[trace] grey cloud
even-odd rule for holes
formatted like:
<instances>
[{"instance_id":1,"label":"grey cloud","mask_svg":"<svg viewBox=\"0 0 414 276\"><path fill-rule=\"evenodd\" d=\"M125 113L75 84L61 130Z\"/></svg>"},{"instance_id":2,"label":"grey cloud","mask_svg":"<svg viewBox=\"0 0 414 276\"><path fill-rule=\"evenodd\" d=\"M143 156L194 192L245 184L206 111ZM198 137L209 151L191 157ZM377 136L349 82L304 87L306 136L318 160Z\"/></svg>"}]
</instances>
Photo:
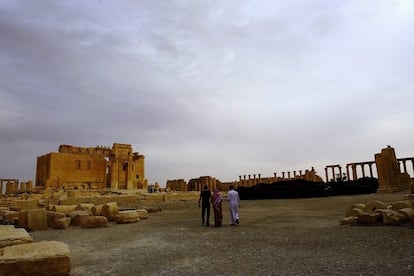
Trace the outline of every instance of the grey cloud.
<instances>
[{"instance_id":1,"label":"grey cloud","mask_svg":"<svg viewBox=\"0 0 414 276\"><path fill-rule=\"evenodd\" d=\"M0 152L8 161L1 159L0 176L13 174L23 179L32 178L35 164L25 160L57 149L58 145L65 143L83 146L110 145L114 142L130 143L147 157L147 175L150 182L159 181L163 186L166 179L196 177L202 174L210 174L226 181L237 179L239 174L254 173L271 174L275 171L301 169L316 166L321 175L324 164L371 159L373 154L387 144L395 145L397 151L410 156L411 118L413 56L412 19L391 3L361 2L293 1L278 3L271 1L218 1L198 2L176 1L116 1L31 1L3 3L0 7ZM16 170L16 163L22 164L22 170Z\"/></svg>"}]
</instances>

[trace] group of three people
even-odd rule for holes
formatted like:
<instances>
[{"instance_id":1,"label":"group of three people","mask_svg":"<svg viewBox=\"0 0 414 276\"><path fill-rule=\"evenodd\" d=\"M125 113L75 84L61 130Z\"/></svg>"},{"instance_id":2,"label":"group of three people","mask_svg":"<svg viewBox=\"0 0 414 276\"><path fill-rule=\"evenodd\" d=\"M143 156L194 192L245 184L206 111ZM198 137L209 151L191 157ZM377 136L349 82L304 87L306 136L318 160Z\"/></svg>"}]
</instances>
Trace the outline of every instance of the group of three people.
<instances>
[{"instance_id":1,"label":"group of three people","mask_svg":"<svg viewBox=\"0 0 414 276\"><path fill-rule=\"evenodd\" d=\"M199 201L199 207L203 208L202 209L202 225L209 226L210 210L210 201L213 206L214 215L215 227L221 227L223 218L222 211L222 203L223 199L218 190L219 189L214 189L212 197L207 185L206 184L200 194ZM232 227L233 226L239 223L239 218L238 209L240 206L240 200L239 195L232 185L230 185L228 195L227 195L229 207L230 217ZM201 207L200 205L201 201Z\"/></svg>"}]
</instances>

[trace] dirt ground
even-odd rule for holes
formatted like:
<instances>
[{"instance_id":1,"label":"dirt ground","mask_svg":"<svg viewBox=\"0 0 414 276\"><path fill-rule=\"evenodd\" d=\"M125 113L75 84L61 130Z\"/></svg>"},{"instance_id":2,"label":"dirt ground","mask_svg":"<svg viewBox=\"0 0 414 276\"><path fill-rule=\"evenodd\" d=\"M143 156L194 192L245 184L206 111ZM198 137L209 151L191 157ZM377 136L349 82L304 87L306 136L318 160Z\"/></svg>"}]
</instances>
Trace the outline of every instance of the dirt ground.
<instances>
[{"instance_id":1,"label":"dirt ground","mask_svg":"<svg viewBox=\"0 0 414 276\"><path fill-rule=\"evenodd\" d=\"M346 210L354 203L365 203L369 200L374 199L390 202L402 200L404 193L397 194L384 194L328 197L322 198L265 200L242 201L239 226L230 226L227 202L223 204L224 225L220 228L202 226L200 212L197 201L163 202L157 205L163 208L161 212L151 213L149 219L131 224L111 224L106 228L84 229L75 226L65 230L50 230L31 232L35 241L48 240L62 241L69 245L71 252L72 275L262 275L414 275L414 226L340 226L339 221L344 215ZM214 222L211 215L210 223Z\"/></svg>"}]
</instances>

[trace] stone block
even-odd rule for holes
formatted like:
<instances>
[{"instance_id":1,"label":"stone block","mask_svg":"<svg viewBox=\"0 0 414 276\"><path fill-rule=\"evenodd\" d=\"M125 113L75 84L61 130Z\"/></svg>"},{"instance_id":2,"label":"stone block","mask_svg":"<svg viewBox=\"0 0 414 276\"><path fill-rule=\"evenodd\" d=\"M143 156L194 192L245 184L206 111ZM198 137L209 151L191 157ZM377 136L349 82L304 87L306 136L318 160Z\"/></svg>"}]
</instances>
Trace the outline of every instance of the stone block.
<instances>
[{"instance_id":1,"label":"stone block","mask_svg":"<svg viewBox=\"0 0 414 276\"><path fill-rule=\"evenodd\" d=\"M102 216L86 216L88 217L83 217L81 221L81 227L84 228L92 228L103 227L107 227L108 225L108 221L106 217Z\"/></svg>"},{"instance_id":2,"label":"stone block","mask_svg":"<svg viewBox=\"0 0 414 276\"><path fill-rule=\"evenodd\" d=\"M358 217L351 216L349 217L345 217L340 220L340 225L348 225L357 223L357 221Z\"/></svg>"},{"instance_id":3,"label":"stone block","mask_svg":"<svg viewBox=\"0 0 414 276\"><path fill-rule=\"evenodd\" d=\"M392 210L399 210L405 208L412 208L413 206L413 202L408 200L404 200L406 201L401 201L390 203L390 206Z\"/></svg>"},{"instance_id":4,"label":"stone block","mask_svg":"<svg viewBox=\"0 0 414 276\"><path fill-rule=\"evenodd\" d=\"M149 214L147 210L145 209L137 209L136 211L138 214L141 220L142 219L147 219L149 216Z\"/></svg>"},{"instance_id":5,"label":"stone block","mask_svg":"<svg viewBox=\"0 0 414 276\"><path fill-rule=\"evenodd\" d=\"M71 221L70 217L63 217L65 218L60 218L54 221L54 223L53 228L58 229L65 229L69 227L71 222Z\"/></svg>"},{"instance_id":6,"label":"stone block","mask_svg":"<svg viewBox=\"0 0 414 276\"><path fill-rule=\"evenodd\" d=\"M142 207L148 211L148 213L155 213L161 211L161 208L159 207Z\"/></svg>"},{"instance_id":7,"label":"stone block","mask_svg":"<svg viewBox=\"0 0 414 276\"><path fill-rule=\"evenodd\" d=\"M114 220L115 216L119 213L119 207L117 203L115 202L111 202L103 205L102 210L102 215L104 216L110 221Z\"/></svg>"},{"instance_id":8,"label":"stone block","mask_svg":"<svg viewBox=\"0 0 414 276\"><path fill-rule=\"evenodd\" d=\"M29 199L25 200L14 200L12 203L12 205L17 207L21 209L19 210L25 210L34 209L38 208L38 200L32 199Z\"/></svg>"},{"instance_id":9,"label":"stone block","mask_svg":"<svg viewBox=\"0 0 414 276\"><path fill-rule=\"evenodd\" d=\"M43 242L29 243L5 247L0 250L0 275L70 275L71 264L70 263L70 251L68 246L62 242L52 241L41 241Z\"/></svg>"},{"instance_id":10,"label":"stone block","mask_svg":"<svg viewBox=\"0 0 414 276\"><path fill-rule=\"evenodd\" d=\"M2 248L8 246L20 244L33 242L33 239L24 228L15 228L14 226L10 225L0 225L0 248Z\"/></svg>"},{"instance_id":11,"label":"stone block","mask_svg":"<svg viewBox=\"0 0 414 276\"><path fill-rule=\"evenodd\" d=\"M59 219L67 217L66 216L66 214L64 213L59 212L47 211L47 223L48 227L54 227L55 225L55 221Z\"/></svg>"},{"instance_id":12,"label":"stone block","mask_svg":"<svg viewBox=\"0 0 414 276\"><path fill-rule=\"evenodd\" d=\"M43 230L47 229L47 211L43 208L41 209L35 209L27 210L27 225L26 229L30 231L35 230Z\"/></svg>"},{"instance_id":13,"label":"stone block","mask_svg":"<svg viewBox=\"0 0 414 276\"><path fill-rule=\"evenodd\" d=\"M81 224L82 218L90 216L89 212L88 211L84 211L78 210L76 211L74 211L67 214L68 218L69 216L71 220L71 225L76 226L80 226Z\"/></svg>"},{"instance_id":14,"label":"stone block","mask_svg":"<svg viewBox=\"0 0 414 276\"><path fill-rule=\"evenodd\" d=\"M404 208L397 211L397 212L406 218L408 219L405 221L410 222L408 221L414 222L414 209L412 208Z\"/></svg>"},{"instance_id":15,"label":"stone block","mask_svg":"<svg viewBox=\"0 0 414 276\"><path fill-rule=\"evenodd\" d=\"M26 210L24 210L19 212L18 225L20 228L24 228L27 229L27 215L28 211Z\"/></svg>"},{"instance_id":16,"label":"stone block","mask_svg":"<svg viewBox=\"0 0 414 276\"><path fill-rule=\"evenodd\" d=\"M359 215L357 221L358 224L368 224L366 225L373 224L377 224L381 222L382 222L381 219L382 218L381 214L377 213L363 213Z\"/></svg>"},{"instance_id":17,"label":"stone block","mask_svg":"<svg viewBox=\"0 0 414 276\"><path fill-rule=\"evenodd\" d=\"M140 219L139 214L135 211L137 210L127 210L125 211L119 211L119 212L115 217L115 222L120 224L129 223L134 223L139 221Z\"/></svg>"},{"instance_id":18,"label":"stone block","mask_svg":"<svg viewBox=\"0 0 414 276\"><path fill-rule=\"evenodd\" d=\"M356 203L358 204L353 204L350 209L359 209L363 210L366 206L366 204L360 203Z\"/></svg>"},{"instance_id":19,"label":"stone block","mask_svg":"<svg viewBox=\"0 0 414 276\"><path fill-rule=\"evenodd\" d=\"M97 216L101 216L102 214L102 212L103 204L98 204L100 205L95 205L95 206L91 208L92 215Z\"/></svg>"},{"instance_id":20,"label":"stone block","mask_svg":"<svg viewBox=\"0 0 414 276\"><path fill-rule=\"evenodd\" d=\"M64 213L67 214L68 214L76 210L77 206L78 205L53 205L51 209L51 211Z\"/></svg>"},{"instance_id":21,"label":"stone block","mask_svg":"<svg viewBox=\"0 0 414 276\"><path fill-rule=\"evenodd\" d=\"M358 217L359 215L363 213L362 209L353 208L348 210L347 211L345 215L345 217Z\"/></svg>"},{"instance_id":22,"label":"stone block","mask_svg":"<svg viewBox=\"0 0 414 276\"><path fill-rule=\"evenodd\" d=\"M364 212L373 212L378 209L386 209L386 205L382 202L377 200L371 200L369 201L368 201L364 209L363 208Z\"/></svg>"},{"instance_id":23,"label":"stone block","mask_svg":"<svg viewBox=\"0 0 414 276\"><path fill-rule=\"evenodd\" d=\"M2 223L5 224L13 224L17 221L19 217L19 213L15 211L2 211L1 213L2 219Z\"/></svg>"}]
</instances>

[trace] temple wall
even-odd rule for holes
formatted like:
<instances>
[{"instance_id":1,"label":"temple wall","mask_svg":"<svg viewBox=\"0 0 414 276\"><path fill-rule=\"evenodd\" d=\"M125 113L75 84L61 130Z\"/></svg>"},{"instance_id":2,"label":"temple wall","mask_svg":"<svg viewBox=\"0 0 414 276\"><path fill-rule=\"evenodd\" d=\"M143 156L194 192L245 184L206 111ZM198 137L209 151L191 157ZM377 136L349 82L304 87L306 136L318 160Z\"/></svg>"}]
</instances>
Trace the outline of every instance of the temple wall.
<instances>
[{"instance_id":1,"label":"temple wall","mask_svg":"<svg viewBox=\"0 0 414 276\"><path fill-rule=\"evenodd\" d=\"M46 188L53 188L60 189L66 187L79 187L101 189L105 188L120 189L146 189L147 184L144 171L144 156L137 153L132 153L132 149L131 145L114 143L112 149L108 147L76 147L69 145L60 145L58 153L53 152L37 158L36 181L36 186L43 186Z\"/></svg>"}]
</instances>

